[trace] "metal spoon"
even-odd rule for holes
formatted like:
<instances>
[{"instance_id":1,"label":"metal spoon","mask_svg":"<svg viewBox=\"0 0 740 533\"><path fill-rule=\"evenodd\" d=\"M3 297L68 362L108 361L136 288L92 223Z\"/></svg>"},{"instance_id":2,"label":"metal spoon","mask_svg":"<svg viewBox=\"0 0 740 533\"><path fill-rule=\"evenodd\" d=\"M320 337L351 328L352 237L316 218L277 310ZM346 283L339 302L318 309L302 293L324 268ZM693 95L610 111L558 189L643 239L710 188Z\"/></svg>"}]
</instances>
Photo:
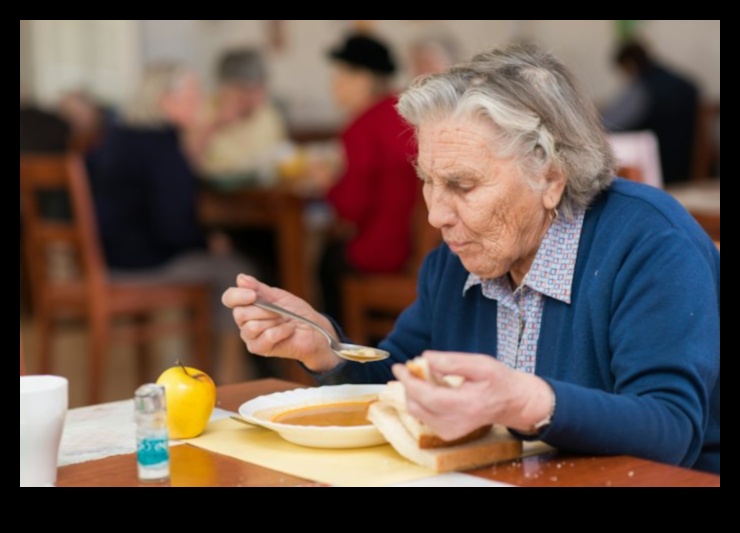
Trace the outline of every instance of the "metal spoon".
<instances>
[{"instance_id":1,"label":"metal spoon","mask_svg":"<svg viewBox=\"0 0 740 533\"><path fill-rule=\"evenodd\" d=\"M363 363L380 361L389 357L390 353L386 351L364 346L344 343L340 342L326 330L316 323L304 317L271 303L259 299L255 301L254 305L268 311L274 312L289 318L304 322L324 335L327 339L332 350L341 358L351 361Z\"/></svg>"}]
</instances>

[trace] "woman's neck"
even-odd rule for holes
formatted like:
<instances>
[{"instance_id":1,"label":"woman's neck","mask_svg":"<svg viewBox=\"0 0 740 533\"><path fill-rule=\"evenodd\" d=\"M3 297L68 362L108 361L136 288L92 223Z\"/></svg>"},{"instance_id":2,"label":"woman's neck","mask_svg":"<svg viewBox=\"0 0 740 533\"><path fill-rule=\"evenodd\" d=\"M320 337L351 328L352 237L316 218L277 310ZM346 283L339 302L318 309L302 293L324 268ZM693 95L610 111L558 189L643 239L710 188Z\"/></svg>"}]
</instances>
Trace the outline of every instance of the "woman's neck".
<instances>
[{"instance_id":1,"label":"woman's neck","mask_svg":"<svg viewBox=\"0 0 740 533\"><path fill-rule=\"evenodd\" d=\"M537 232L532 232L537 236L533 239L534 245L529 248L530 251L524 255L521 259L513 264L508 274L514 289L521 287L533 265L540 247L547 233L554 223L554 219L550 218L546 218L543 227Z\"/></svg>"}]
</instances>

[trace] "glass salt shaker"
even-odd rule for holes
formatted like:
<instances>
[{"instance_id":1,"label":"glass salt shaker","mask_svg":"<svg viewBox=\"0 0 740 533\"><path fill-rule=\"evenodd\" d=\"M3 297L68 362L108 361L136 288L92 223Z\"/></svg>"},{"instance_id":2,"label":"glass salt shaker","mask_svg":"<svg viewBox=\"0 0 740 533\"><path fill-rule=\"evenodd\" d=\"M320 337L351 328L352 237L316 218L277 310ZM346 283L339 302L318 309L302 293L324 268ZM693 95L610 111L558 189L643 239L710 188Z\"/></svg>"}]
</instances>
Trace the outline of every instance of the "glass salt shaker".
<instances>
[{"instance_id":1,"label":"glass salt shaker","mask_svg":"<svg viewBox=\"0 0 740 533\"><path fill-rule=\"evenodd\" d=\"M169 435L167 424L167 418L165 388L158 385L148 384L140 387L135 394L135 398L137 453L137 463L139 480L146 483L166 482L170 475Z\"/></svg>"}]
</instances>

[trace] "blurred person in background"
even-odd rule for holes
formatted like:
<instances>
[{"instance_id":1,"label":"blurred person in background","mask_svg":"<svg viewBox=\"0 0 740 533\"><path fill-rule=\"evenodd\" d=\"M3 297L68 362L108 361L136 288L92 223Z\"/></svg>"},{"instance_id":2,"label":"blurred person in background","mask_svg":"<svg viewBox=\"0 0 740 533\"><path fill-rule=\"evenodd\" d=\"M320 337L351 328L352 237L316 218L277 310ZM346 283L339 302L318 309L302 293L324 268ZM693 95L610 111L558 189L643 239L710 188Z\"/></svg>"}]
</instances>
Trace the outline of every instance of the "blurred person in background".
<instances>
[{"instance_id":1,"label":"blurred person in background","mask_svg":"<svg viewBox=\"0 0 740 533\"><path fill-rule=\"evenodd\" d=\"M220 59L217 68L218 89L212 100L207 103L204 115L198 126L193 146L198 168L205 179L242 179L246 176L263 174L271 172L277 150L287 139L287 130L282 115L271 101L267 88L268 74L264 58L259 50L252 48L245 48L226 51Z\"/></svg>"},{"instance_id":2,"label":"blurred person in background","mask_svg":"<svg viewBox=\"0 0 740 533\"><path fill-rule=\"evenodd\" d=\"M410 44L409 49L410 70L412 78L424 75L435 74L441 73L460 60L460 54L458 45L450 36L444 35L426 35L415 40Z\"/></svg>"},{"instance_id":3,"label":"blurred person in background","mask_svg":"<svg viewBox=\"0 0 740 533\"><path fill-rule=\"evenodd\" d=\"M278 153L287 141L287 130L283 116L273 103L268 90L268 69L262 54L257 48L238 48L226 51L220 57L216 68L217 90L210 100L206 101L195 127L191 133L190 147L200 178L209 185L224 185L228 187L240 184L269 183L274 175ZM249 255L265 273L267 282L277 283L276 246L273 232L265 229L222 228L238 250Z\"/></svg>"},{"instance_id":4,"label":"blurred person in background","mask_svg":"<svg viewBox=\"0 0 740 533\"><path fill-rule=\"evenodd\" d=\"M332 92L336 104L346 115L347 123L341 135L341 142L344 158L344 169L340 175L321 174L321 170L314 167L312 179L326 190L326 198L344 225L330 240L320 261L319 273L325 310L330 315L341 319L341 280L348 272L385 273L400 271L408 261L411 250L410 236L411 218L420 186L412 162L417 151L413 133L394 109L397 99L392 86L392 78L397 69L391 50L381 41L366 35L351 35L338 47L328 52L332 62Z\"/></svg>"},{"instance_id":5,"label":"blurred person in background","mask_svg":"<svg viewBox=\"0 0 740 533\"><path fill-rule=\"evenodd\" d=\"M213 288L215 329L220 333L222 361L228 368L221 372L234 380L240 377L237 358L243 358L243 348L239 351L233 335L227 334L230 323L229 313L220 312L218 304L220 295L233 281L239 272L254 270L250 264L232 252L225 238L220 235L206 235L199 225L196 207L198 182L188 155L187 133L194 125L203 98L198 80L190 69L175 63L162 62L148 66L132 99L123 110L120 122L111 127L89 164L102 241L111 276L118 280L157 283L206 283Z\"/></svg>"},{"instance_id":6,"label":"blurred person in background","mask_svg":"<svg viewBox=\"0 0 740 533\"><path fill-rule=\"evenodd\" d=\"M622 92L603 114L604 125L610 130L616 132L650 130L654 132L658 139L664 181L666 185L688 181L691 175L700 98L700 90L693 81L653 58L643 44L629 41L620 47L614 57L614 61L628 82Z\"/></svg>"}]
</instances>

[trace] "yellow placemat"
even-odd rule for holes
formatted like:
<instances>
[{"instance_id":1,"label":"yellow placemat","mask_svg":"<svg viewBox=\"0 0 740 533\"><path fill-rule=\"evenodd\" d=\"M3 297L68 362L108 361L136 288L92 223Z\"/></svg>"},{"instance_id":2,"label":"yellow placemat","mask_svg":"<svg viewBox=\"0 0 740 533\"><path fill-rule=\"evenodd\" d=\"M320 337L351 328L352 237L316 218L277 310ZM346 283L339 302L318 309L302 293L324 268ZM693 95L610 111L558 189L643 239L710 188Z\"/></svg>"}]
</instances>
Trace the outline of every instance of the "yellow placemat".
<instances>
[{"instance_id":1,"label":"yellow placemat","mask_svg":"<svg viewBox=\"0 0 740 533\"><path fill-rule=\"evenodd\" d=\"M334 486L380 486L417 480L436 475L433 471L414 465L403 458L389 445L366 448L341 450L317 449L299 446L286 441L273 431L260 428L251 428L237 422L227 419L210 423L204 435L185 442L197 447L294 476Z\"/></svg>"},{"instance_id":2,"label":"yellow placemat","mask_svg":"<svg viewBox=\"0 0 740 533\"><path fill-rule=\"evenodd\" d=\"M389 445L366 448L342 450L317 449L300 446L287 442L274 432L263 428L251 428L228 418L210 423L204 434L198 438L186 441L188 444L230 457L294 476L334 486L357 487L375 487L403 483L436 476L434 471L415 465L402 457ZM525 443L523 456L535 455L552 449L541 443Z\"/></svg>"}]
</instances>

